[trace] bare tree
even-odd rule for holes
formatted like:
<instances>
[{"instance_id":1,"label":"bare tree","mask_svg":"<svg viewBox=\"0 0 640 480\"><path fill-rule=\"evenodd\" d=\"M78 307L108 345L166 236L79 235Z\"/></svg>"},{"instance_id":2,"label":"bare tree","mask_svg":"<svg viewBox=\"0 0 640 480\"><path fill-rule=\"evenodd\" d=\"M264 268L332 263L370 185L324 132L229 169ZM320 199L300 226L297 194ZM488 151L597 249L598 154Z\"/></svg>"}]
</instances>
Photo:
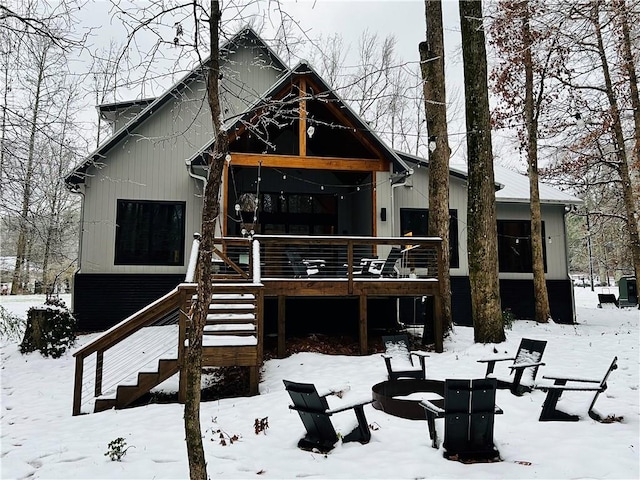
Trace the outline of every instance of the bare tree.
<instances>
[{"instance_id":1,"label":"bare tree","mask_svg":"<svg viewBox=\"0 0 640 480\"><path fill-rule=\"evenodd\" d=\"M559 46L557 41L563 22L548 14L546 4L538 0L521 0L496 4L496 13L491 22L491 42L497 51L498 62L492 74L494 90L503 100L495 111L496 124L502 127L511 126L516 129L522 148L526 153L530 192L531 237L534 306L534 319L540 323L547 323L551 317L545 277L544 265L542 224L539 189L538 146L542 117L557 92L547 88L551 76L562 68L557 50ZM518 29L508 28L515 24L519 25Z\"/></svg>"},{"instance_id":2,"label":"bare tree","mask_svg":"<svg viewBox=\"0 0 640 480\"><path fill-rule=\"evenodd\" d=\"M449 158L451 153L448 142L446 90L445 85L445 57L441 2L425 0L426 33L428 41L420 43L419 47L423 85L424 102L429 140L429 235L442 237L443 274L441 278L441 291L444 328L448 330L452 327L451 298L449 239L450 218L449 213Z\"/></svg>"},{"instance_id":3,"label":"bare tree","mask_svg":"<svg viewBox=\"0 0 640 480\"><path fill-rule=\"evenodd\" d=\"M41 105L45 90L44 86L47 67L49 66L48 57L51 46L46 40L42 42L37 42L33 51L33 57L36 68L36 75L34 80L33 103L29 125L28 149L22 188L22 199L19 213L20 217L18 238L16 250L16 260L12 280L11 295L22 293L25 283L25 270L28 262L27 245L29 214L29 210L32 199L32 179L34 174L35 150L37 134L40 125Z\"/></svg>"},{"instance_id":4,"label":"bare tree","mask_svg":"<svg viewBox=\"0 0 640 480\"><path fill-rule=\"evenodd\" d=\"M489 107L487 79L487 62L481 0L459 0L464 67L465 101L468 159L468 243L469 273L471 289L472 310L474 325L474 340L479 343L502 342L505 338L500 299L497 250L497 231L495 197L495 187L491 135L491 123Z\"/></svg>"},{"instance_id":5,"label":"bare tree","mask_svg":"<svg viewBox=\"0 0 640 480\"><path fill-rule=\"evenodd\" d=\"M638 42L629 36L628 50L624 25L636 24L640 18L637 2L609 3L595 0L585 3L576 1L564 7L570 20L563 29L566 39L562 52L566 68L557 78L570 92L570 108L574 110L573 122L565 122L565 127L575 135L561 149L562 153L549 170L562 178L561 182L579 186L584 183L577 172L597 174L602 181L590 182L591 187L583 193L587 197L598 195L593 188L602 190L604 180L616 186L621 205L616 201L606 204L599 204L592 210L587 210L582 213L592 221L601 216L611 219L618 218L623 222L629 253L629 270L638 273L640 257L640 235L638 229L638 211L640 184L635 147L639 133L635 114L631 113L634 103L635 66L631 50ZM589 236L590 240L598 241L598 237ZM586 205L596 205L590 200ZM563 108L565 119L567 106Z\"/></svg>"}]
</instances>

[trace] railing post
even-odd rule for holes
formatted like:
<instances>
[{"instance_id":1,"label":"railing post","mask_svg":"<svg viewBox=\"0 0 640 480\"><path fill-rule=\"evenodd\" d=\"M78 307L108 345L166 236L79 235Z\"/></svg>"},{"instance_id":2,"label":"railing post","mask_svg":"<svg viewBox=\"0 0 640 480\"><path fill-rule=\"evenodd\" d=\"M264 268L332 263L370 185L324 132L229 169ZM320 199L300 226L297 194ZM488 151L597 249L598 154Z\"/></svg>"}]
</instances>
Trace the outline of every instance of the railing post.
<instances>
[{"instance_id":1,"label":"railing post","mask_svg":"<svg viewBox=\"0 0 640 480\"><path fill-rule=\"evenodd\" d=\"M103 368L103 358L104 350L98 350L96 353L96 362L95 381L95 385L94 396L98 397L98 396L102 395L102 390Z\"/></svg>"},{"instance_id":2,"label":"railing post","mask_svg":"<svg viewBox=\"0 0 640 480\"><path fill-rule=\"evenodd\" d=\"M179 323L178 346L179 383L178 401L183 404L185 400L186 385L185 368L185 347L187 323L189 320L189 315L191 303L188 298L188 289L184 287L179 287L179 297L178 304L180 305L179 310Z\"/></svg>"},{"instance_id":3,"label":"railing post","mask_svg":"<svg viewBox=\"0 0 640 480\"><path fill-rule=\"evenodd\" d=\"M347 263L348 285L348 293L351 294L353 293L353 270L354 266L353 264L354 260L353 253L353 241L349 240L347 242Z\"/></svg>"},{"instance_id":4,"label":"railing post","mask_svg":"<svg viewBox=\"0 0 640 480\"><path fill-rule=\"evenodd\" d=\"M442 291L443 285L442 276L450 272L444 272L443 265L444 265L442 249L442 241L436 243L437 257L437 272L438 286L437 293L434 297L434 325L435 347L437 353L443 353L443 332L444 330L442 314L442 297L443 299Z\"/></svg>"},{"instance_id":5,"label":"railing post","mask_svg":"<svg viewBox=\"0 0 640 480\"><path fill-rule=\"evenodd\" d=\"M75 374L74 383L73 406L73 410L72 412L73 416L80 415L81 411L82 394L83 380L83 371L84 357L80 356L76 356Z\"/></svg>"}]
</instances>

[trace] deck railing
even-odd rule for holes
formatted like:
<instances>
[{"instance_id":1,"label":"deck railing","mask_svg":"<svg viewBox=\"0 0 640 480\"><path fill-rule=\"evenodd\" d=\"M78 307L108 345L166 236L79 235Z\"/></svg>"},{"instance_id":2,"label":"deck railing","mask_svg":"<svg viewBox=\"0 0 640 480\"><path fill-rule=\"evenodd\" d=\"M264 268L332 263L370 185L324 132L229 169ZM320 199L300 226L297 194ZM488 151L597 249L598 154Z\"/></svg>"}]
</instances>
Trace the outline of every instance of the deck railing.
<instances>
[{"instance_id":1,"label":"deck railing","mask_svg":"<svg viewBox=\"0 0 640 480\"><path fill-rule=\"evenodd\" d=\"M379 279L437 279L442 271L441 248L441 239L436 237L386 237L340 236L254 235L253 242L258 242L259 248L252 248L251 240L225 237L217 240L219 255L214 260L214 275L221 278L231 275L238 275L248 280L256 276L254 265L259 265L260 280L292 279L318 279L338 281L353 281Z\"/></svg>"},{"instance_id":2,"label":"deck railing","mask_svg":"<svg viewBox=\"0 0 640 480\"><path fill-rule=\"evenodd\" d=\"M353 285L358 282L381 281L437 281L442 271L441 239L434 237L299 236L295 235L255 235L253 239L224 237L215 241L212 282L228 281L252 283L286 281L348 282L348 293L354 292ZM178 362L182 362L186 320L197 285L193 283L183 283L162 297L103 333L74 353L76 360L73 405L73 414L78 415L88 400L99 396L138 371L139 364L123 362L120 355L114 354L116 345L121 351L155 349L177 350ZM139 344L139 337L153 338L149 335L135 335L144 328L166 323L174 323L177 315L182 325L176 339L159 340L157 336L150 344ZM105 375L105 358L109 361L119 361L117 377L107 379ZM191 281L194 263L190 261L189 272ZM195 238L192 250L197 250L199 240ZM86 365L94 368L93 374L85 370Z\"/></svg>"}]
</instances>

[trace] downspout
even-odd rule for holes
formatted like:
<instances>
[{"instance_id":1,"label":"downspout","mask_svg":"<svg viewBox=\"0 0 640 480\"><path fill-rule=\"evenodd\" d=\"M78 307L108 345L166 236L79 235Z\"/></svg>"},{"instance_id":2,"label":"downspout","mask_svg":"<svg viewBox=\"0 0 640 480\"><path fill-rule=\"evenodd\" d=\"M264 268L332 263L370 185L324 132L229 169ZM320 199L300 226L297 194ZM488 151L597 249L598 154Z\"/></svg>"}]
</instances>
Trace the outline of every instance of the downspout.
<instances>
[{"instance_id":1,"label":"downspout","mask_svg":"<svg viewBox=\"0 0 640 480\"><path fill-rule=\"evenodd\" d=\"M570 289L572 308L572 323L577 324L576 315L575 300L573 280L569 274L569 253L567 231L566 222L566 218L567 214L576 209L575 205L567 205L563 210L563 233L565 256L567 275L570 285Z\"/></svg>"},{"instance_id":2,"label":"downspout","mask_svg":"<svg viewBox=\"0 0 640 480\"><path fill-rule=\"evenodd\" d=\"M77 265L76 269L74 273L74 280L76 274L80 272L81 268L82 250L83 241L84 223L84 214L85 194L80 189L78 184L71 185L67 184L66 186L70 193L80 195L81 197L81 204L79 232L78 239L79 237L78 246ZM70 307L73 312L74 306L75 295L72 293L75 289L75 280L72 284L72 288L71 303Z\"/></svg>"},{"instance_id":3,"label":"downspout","mask_svg":"<svg viewBox=\"0 0 640 480\"><path fill-rule=\"evenodd\" d=\"M395 232L395 215L394 192L395 188L407 185L407 180L414 172L414 170L410 168L410 169L402 173L390 176L391 187L390 202L391 230L391 235L389 236L394 236ZM400 299L398 296L396 299L396 323L401 326L402 324L400 320Z\"/></svg>"},{"instance_id":4,"label":"downspout","mask_svg":"<svg viewBox=\"0 0 640 480\"><path fill-rule=\"evenodd\" d=\"M394 192L395 188L403 186L406 186L407 180L410 176L414 174L414 170L410 169L402 173L391 177L390 176L391 186L390 204L391 226L391 235L389 236L394 236L395 232L395 215Z\"/></svg>"},{"instance_id":5,"label":"downspout","mask_svg":"<svg viewBox=\"0 0 640 480\"><path fill-rule=\"evenodd\" d=\"M204 198L204 193L206 189L207 183L207 177L202 176L195 173L193 170L190 160L186 160L185 163L189 176L197 180L199 180L203 182L203 196Z\"/></svg>"}]
</instances>

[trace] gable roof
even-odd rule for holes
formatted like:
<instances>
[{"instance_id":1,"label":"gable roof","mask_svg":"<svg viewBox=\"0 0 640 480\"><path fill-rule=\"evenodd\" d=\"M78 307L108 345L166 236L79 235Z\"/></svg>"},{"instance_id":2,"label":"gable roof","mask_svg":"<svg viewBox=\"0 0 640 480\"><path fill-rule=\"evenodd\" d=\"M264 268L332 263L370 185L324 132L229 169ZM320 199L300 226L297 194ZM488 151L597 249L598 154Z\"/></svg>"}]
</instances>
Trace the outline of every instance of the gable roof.
<instances>
[{"instance_id":1,"label":"gable roof","mask_svg":"<svg viewBox=\"0 0 640 480\"><path fill-rule=\"evenodd\" d=\"M527 176L501 166L494 164L494 179L497 188L495 194L497 202L506 203L530 203L529 180ZM581 204L584 202L579 198L564 192L550 185L539 182L540 202L544 204L553 204L576 205ZM467 181L468 175L467 167L459 165L450 165L449 170L451 176ZM400 156L408 162L422 166L428 167L428 160L417 156L398 151L397 152Z\"/></svg>"},{"instance_id":2,"label":"gable roof","mask_svg":"<svg viewBox=\"0 0 640 480\"><path fill-rule=\"evenodd\" d=\"M305 77L311 80L321 91L314 94L314 98L320 98L324 101L338 105L341 112L353 126L365 136L369 142L376 146L394 166L395 172L408 172L410 167L404 159L394 150L387 145L348 104L343 101L340 97L307 62L301 62L279 79L263 96L259 98L241 114L226 122L224 128L230 131L250 120L253 115L262 107L268 105L272 98L299 77ZM196 159L213 147L213 140L193 156L187 163L197 163Z\"/></svg>"},{"instance_id":3,"label":"gable roof","mask_svg":"<svg viewBox=\"0 0 640 480\"><path fill-rule=\"evenodd\" d=\"M203 75L209 61L208 57L202 64L196 67L160 96L152 100L144 109L110 137L94 151L90 154L65 177L65 182L69 187L83 182L87 171L90 167L104 158L108 151L132 133L135 129L152 115L158 109L183 91L191 81ZM241 30L221 46L221 55L231 51L233 47L244 40L265 48L275 67L284 71L288 69L282 60L273 51L257 34L252 28L248 27Z\"/></svg>"}]
</instances>

